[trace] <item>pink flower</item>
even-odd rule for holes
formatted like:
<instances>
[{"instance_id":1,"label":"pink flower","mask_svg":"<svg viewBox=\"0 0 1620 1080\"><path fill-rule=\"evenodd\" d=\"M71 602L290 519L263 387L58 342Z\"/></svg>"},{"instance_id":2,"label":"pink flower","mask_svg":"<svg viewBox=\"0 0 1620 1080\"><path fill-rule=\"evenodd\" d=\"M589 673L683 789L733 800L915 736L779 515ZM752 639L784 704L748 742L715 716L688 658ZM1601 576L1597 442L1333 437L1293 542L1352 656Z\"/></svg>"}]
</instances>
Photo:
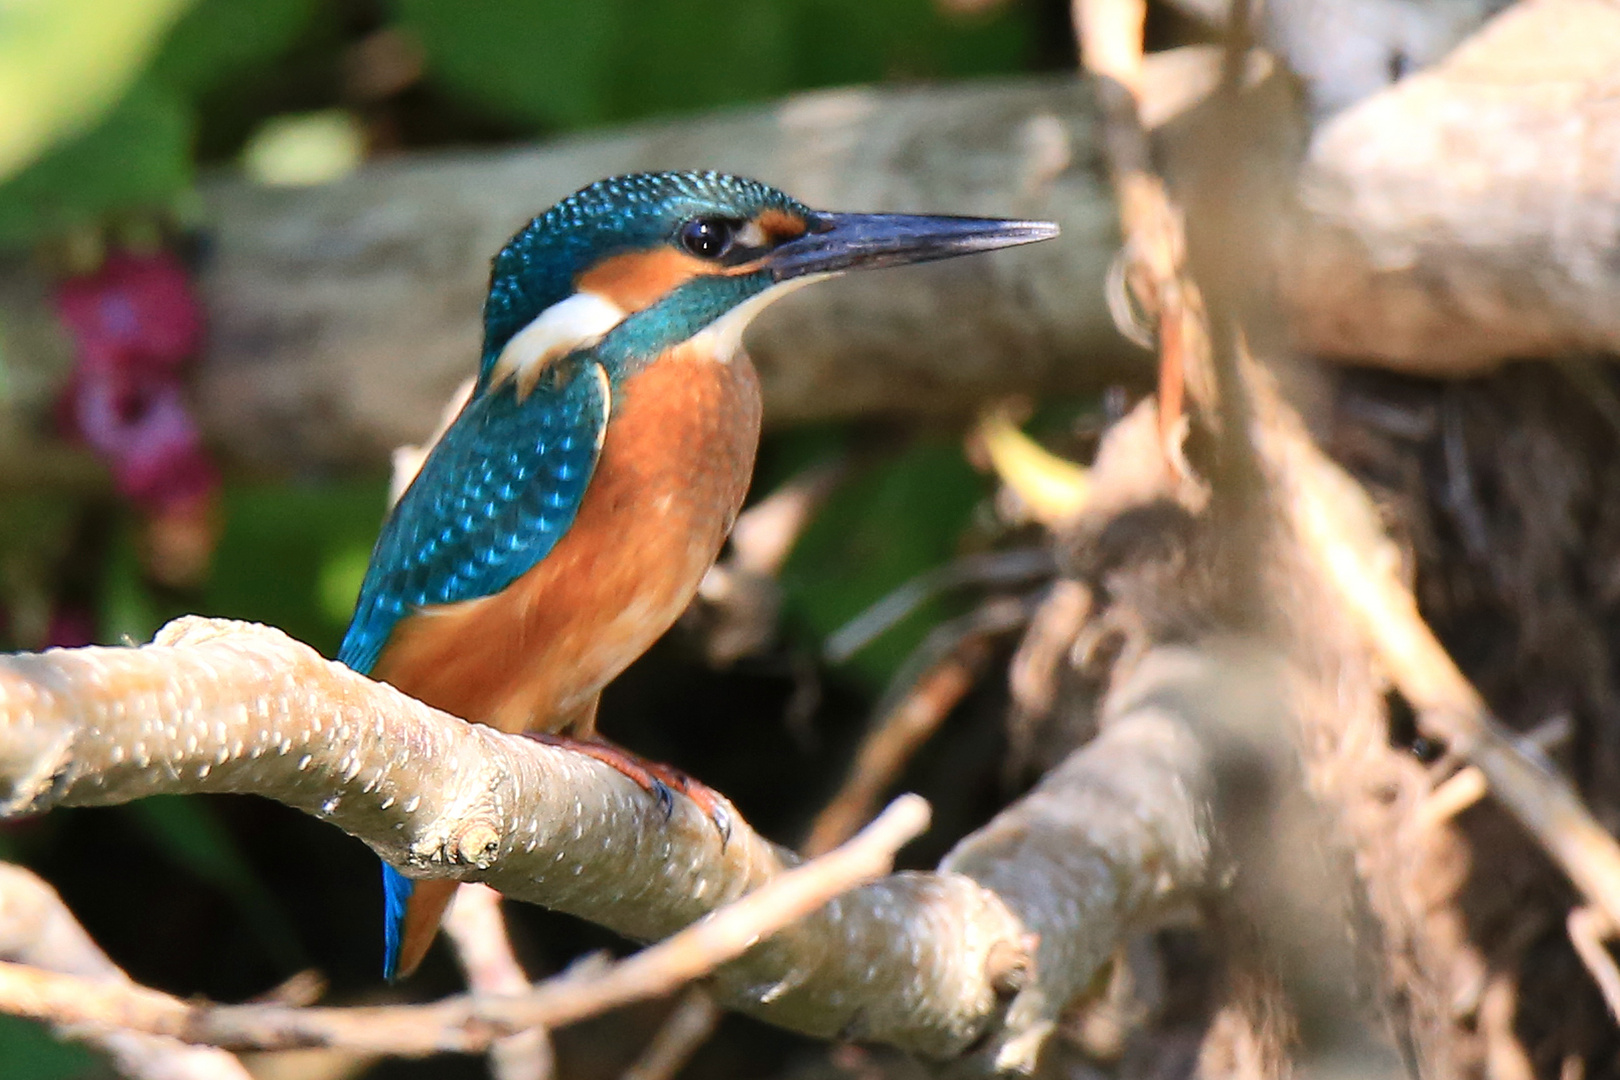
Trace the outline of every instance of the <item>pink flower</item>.
<instances>
[{"instance_id":1,"label":"pink flower","mask_svg":"<svg viewBox=\"0 0 1620 1080\"><path fill-rule=\"evenodd\" d=\"M77 347L78 363L63 399L63 421L107 462L120 493L155 514L216 490L219 479L185 399L182 367L201 345L203 325L201 309L184 268L171 253L150 254L114 253L96 273L62 282L56 293L57 308Z\"/></svg>"},{"instance_id":2,"label":"pink flower","mask_svg":"<svg viewBox=\"0 0 1620 1080\"><path fill-rule=\"evenodd\" d=\"M176 370L200 348L203 328L202 312L184 266L170 252L163 251L153 254L113 253L95 273L65 281L57 288L57 311L76 341L82 364L117 367L151 373Z\"/></svg>"}]
</instances>

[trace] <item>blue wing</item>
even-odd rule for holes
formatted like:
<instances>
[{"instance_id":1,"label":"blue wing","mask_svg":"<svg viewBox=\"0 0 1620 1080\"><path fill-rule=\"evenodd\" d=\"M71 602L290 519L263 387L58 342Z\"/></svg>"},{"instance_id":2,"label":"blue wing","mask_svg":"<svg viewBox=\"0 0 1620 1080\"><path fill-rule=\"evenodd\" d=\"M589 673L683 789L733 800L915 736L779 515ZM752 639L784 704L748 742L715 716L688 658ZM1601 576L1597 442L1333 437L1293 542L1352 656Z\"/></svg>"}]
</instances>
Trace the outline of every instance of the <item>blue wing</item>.
<instances>
[{"instance_id":1,"label":"blue wing","mask_svg":"<svg viewBox=\"0 0 1620 1080\"><path fill-rule=\"evenodd\" d=\"M576 353L556 381L546 378L520 403L509 383L474 397L446 432L384 524L362 585L357 606L337 659L360 673L370 673L397 622L416 608L474 599L501 591L543 559L572 525L593 471L610 409L610 387L600 364Z\"/></svg>"}]
</instances>

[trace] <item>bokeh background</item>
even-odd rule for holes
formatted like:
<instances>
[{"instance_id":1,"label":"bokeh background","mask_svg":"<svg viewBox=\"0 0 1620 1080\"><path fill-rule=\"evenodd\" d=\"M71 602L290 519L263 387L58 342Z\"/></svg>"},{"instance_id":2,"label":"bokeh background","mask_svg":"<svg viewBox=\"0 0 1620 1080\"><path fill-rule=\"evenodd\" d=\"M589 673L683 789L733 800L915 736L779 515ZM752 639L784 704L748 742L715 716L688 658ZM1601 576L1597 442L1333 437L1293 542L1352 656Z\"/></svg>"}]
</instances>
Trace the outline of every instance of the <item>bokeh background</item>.
<instances>
[{"instance_id":1,"label":"bokeh background","mask_svg":"<svg viewBox=\"0 0 1620 1080\"><path fill-rule=\"evenodd\" d=\"M421 0L25 0L0 7L0 258L47 270L74 360L59 372L9 369L0 325L0 649L145 641L164 620L187 611L268 622L330 654L342 634L385 502L387 475L250 475L212 452L185 412L186 366L207 328L189 277L209 256L208 228L191 188L209 170L240 170L267 183L315 183L399 154L541 140L627 122L774 99L801 90L845 84L970 78L1073 67L1073 38L1060 0ZM1005 539L990 506L992 485L971 466L958 431L851 422L772 432L762 450L756 495L819 463L840 462L845 478L795 548L781 576L781 634L762 651L719 669L705 661L702 625L679 627L607 694L603 728L643 754L680 764L727 793L762 832L791 843L836 782L865 718L933 626L965 609L966 599L934 601L840 666L819 657L825 636L913 575ZM121 808L65 811L0 830L0 858L30 865L55 885L98 942L140 982L180 994L239 1001L311 967L328 979L332 1001L435 996L459 985L451 958L439 952L402 992L382 987L376 860L357 842L300 814L256 799L157 798ZM906 787L944 795L941 826L909 858L923 866L1005 799L997 689L972 697L906 775ZM685 1075L771 1075L825 1055L825 1048L731 1017ZM0 1016L0 1078L28 1080L107 1075L104 1062L26 1022ZM570 1031L559 1044L564 1076L615 1076L658 1022L659 1006ZM586 926L528 908L515 913L517 948L537 977L591 948L625 946ZM483 1076L482 1060L449 1059L378 1066L377 1076ZM1034 424L1047 434L1083 431L1095 402L1051 405ZM57 402L45 421L12 408L25 391Z\"/></svg>"}]
</instances>

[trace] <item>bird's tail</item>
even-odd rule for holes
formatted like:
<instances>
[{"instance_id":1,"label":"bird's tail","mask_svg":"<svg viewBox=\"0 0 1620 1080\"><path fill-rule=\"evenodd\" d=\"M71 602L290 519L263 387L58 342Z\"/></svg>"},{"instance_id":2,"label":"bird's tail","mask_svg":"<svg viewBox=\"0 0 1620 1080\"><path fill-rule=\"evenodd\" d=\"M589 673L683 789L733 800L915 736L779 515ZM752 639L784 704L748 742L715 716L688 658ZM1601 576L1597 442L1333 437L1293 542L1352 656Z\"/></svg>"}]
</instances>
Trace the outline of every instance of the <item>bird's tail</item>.
<instances>
[{"instance_id":1,"label":"bird's tail","mask_svg":"<svg viewBox=\"0 0 1620 1080\"><path fill-rule=\"evenodd\" d=\"M414 891L415 883L384 862L382 868L384 903L384 976L390 983L400 977L398 970L403 933L409 899Z\"/></svg>"},{"instance_id":2,"label":"bird's tail","mask_svg":"<svg viewBox=\"0 0 1620 1080\"><path fill-rule=\"evenodd\" d=\"M384 863L383 874L385 908L384 919L384 976L390 983L408 977L418 967L435 937L443 914L454 895L458 882L442 880L413 881Z\"/></svg>"}]
</instances>

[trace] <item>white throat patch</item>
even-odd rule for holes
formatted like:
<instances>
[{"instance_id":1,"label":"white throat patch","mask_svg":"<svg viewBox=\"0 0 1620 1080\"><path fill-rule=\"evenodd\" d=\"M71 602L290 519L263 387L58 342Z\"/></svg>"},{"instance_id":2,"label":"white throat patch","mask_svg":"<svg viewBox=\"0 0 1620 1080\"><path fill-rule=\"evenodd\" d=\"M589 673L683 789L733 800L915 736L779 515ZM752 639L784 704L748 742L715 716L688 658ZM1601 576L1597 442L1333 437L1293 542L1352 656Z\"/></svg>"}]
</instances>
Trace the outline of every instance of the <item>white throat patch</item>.
<instances>
[{"instance_id":1,"label":"white throat patch","mask_svg":"<svg viewBox=\"0 0 1620 1080\"><path fill-rule=\"evenodd\" d=\"M527 397L550 365L575 350L593 345L626 317L626 312L610 300L594 292L581 291L547 308L508 341L493 366L491 384L498 384L510 378L515 380L517 397L520 401Z\"/></svg>"},{"instance_id":2,"label":"white throat patch","mask_svg":"<svg viewBox=\"0 0 1620 1080\"><path fill-rule=\"evenodd\" d=\"M741 349L742 334L752 320L768 305L803 286L833 275L826 274L809 274L772 285L730 310L707 326L690 340L695 345L707 352L720 362L729 363Z\"/></svg>"}]
</instances>

